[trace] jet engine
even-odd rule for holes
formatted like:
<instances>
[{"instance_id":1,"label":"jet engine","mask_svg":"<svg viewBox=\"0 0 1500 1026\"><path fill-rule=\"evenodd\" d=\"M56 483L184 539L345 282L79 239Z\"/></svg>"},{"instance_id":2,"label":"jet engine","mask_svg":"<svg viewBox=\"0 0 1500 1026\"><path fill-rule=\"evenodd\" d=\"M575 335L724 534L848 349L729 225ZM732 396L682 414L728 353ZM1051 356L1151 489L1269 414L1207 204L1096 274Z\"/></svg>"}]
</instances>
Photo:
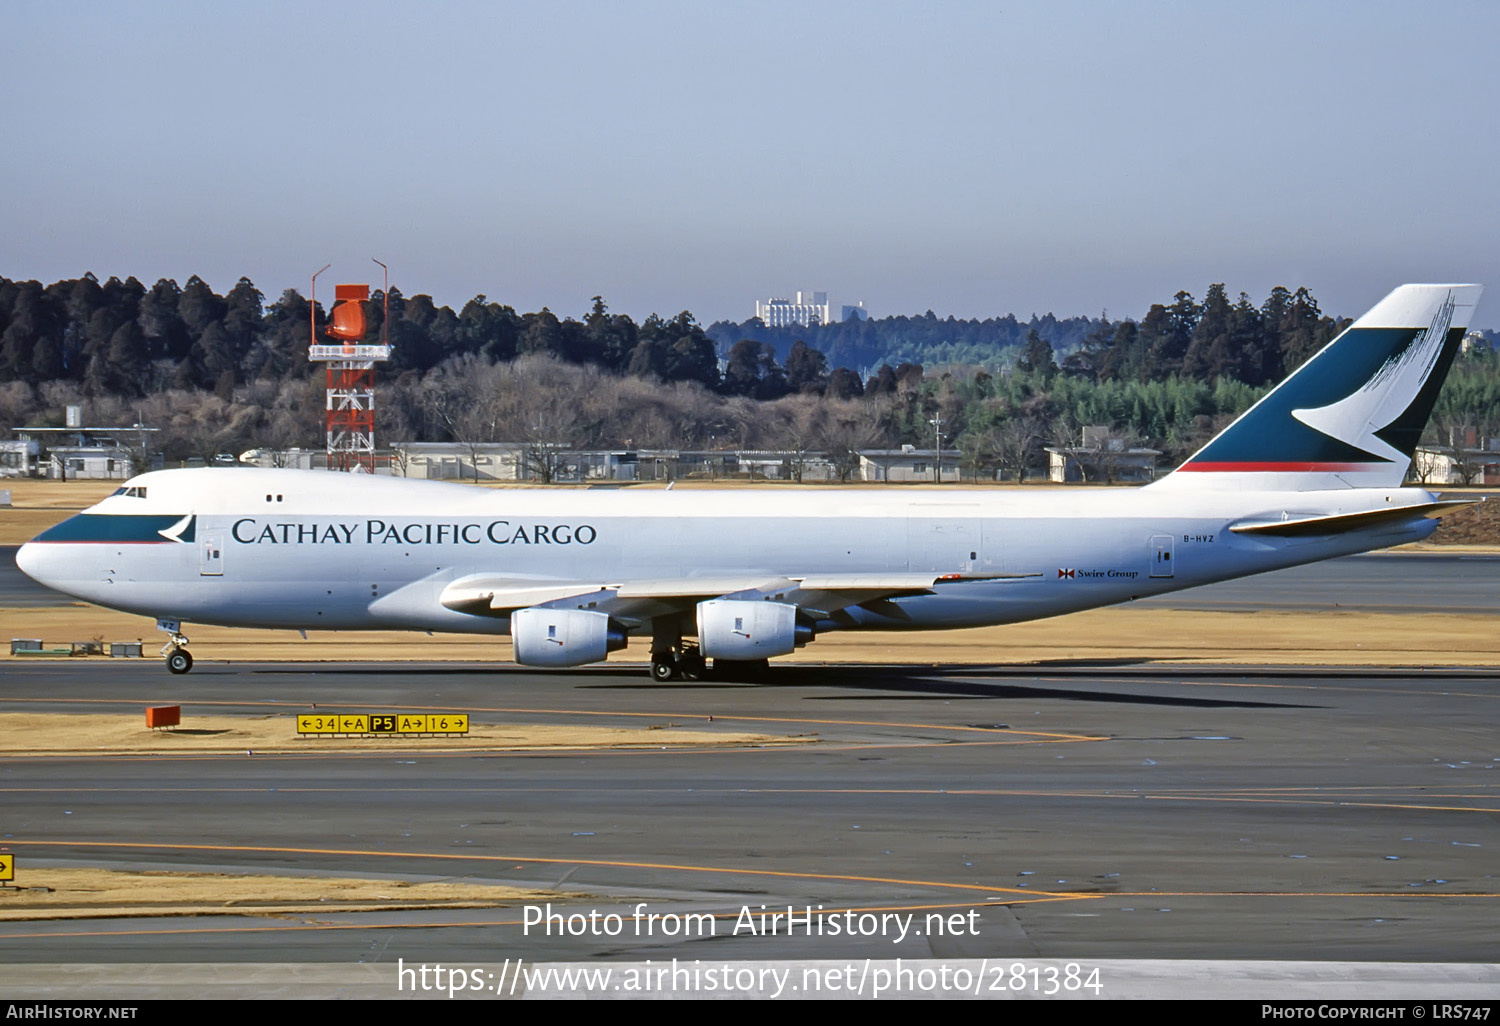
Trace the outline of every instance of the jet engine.
<instances>
[{"instance_id":1,"label":"jet engine","mask_svg":"<svg viewBox=\"0 0 1500 1026\"><path fill-rule=\"evenodd\" d=\"M790 653L798 646L813 640L812 628L796 623L797 608L790 604L766 601L727 599L715 599L699 603L697 607L698 638L702 657L732 660L759 660Z\"/></svg>"},{"instance_id":2,"label":"jet engine","mask_svg":"<svg viewBox=\"0 0 1500 1026\"><path fill-rule=\"evenodd\" d=\"M604 660L609 652L624 648L627 642L625 630L605 613L587 610L530 607L514 611L510 617L514 660L523 665L545 667L575 666Z\"/></svg>"}]
</instances>

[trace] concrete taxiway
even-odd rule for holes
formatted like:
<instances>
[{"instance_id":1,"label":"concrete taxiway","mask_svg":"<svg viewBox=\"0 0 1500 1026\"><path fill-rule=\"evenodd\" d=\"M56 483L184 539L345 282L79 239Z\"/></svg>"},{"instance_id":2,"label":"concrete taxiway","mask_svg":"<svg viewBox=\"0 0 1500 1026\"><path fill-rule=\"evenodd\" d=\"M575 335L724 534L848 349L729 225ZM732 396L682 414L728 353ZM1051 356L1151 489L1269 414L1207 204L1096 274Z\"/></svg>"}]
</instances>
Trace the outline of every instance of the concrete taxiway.
<instances>
[{"instance_id":1,"label":"concrete taxiway","mask_svg":"<svg viewBox=\"0 0 1500 1026\"><path fill-rule=\"evenodd\" d=\"M320 908L262 917L236 914L0 922L0 956L22 983L3 996L120 993L129 981L167 980L145 997L226 979L224 994L277 993L271 981L336 972L321 992L352 985L334 970L360 964L377 987L394 985L393 963L495 967L515 959L623 966L682 962L936 959L1074 960L1151 974L1168 959L1240 960L1241 997L1261 994L1294 963L1370 966L1339 977L1365 997L1394 963L1423 966L1454 995L1500 994L1484 964L1500 962L1494 919L1500 894L1499 690L1490 669L1413 671L1118 665L784 667L762 682L653 683L636 667L537 672L506 664L227 664L206 659L181 679L152 662L5 662L0 712L139 712L146 704L181 703L185 713L290 719L298 712L468 711L479 722L681 727L816 737L809 746L451 753L393 740L388 751L337 754L309 741L305 754L0 758L0 845L28 865L494 882L556 891L553 926L528 926L525 907L355 912ZM1500 612L1500 557L1384 553L1344 559L1151 600L1166 608ZM0 559L0 606L53 601ZM68 990L73 971L124 965L92 990ZM212 966L183 984L174 966Z\"/></svg>"},{"instance_id":2,"label":"concrete taxiway","mask_svg":"<svg viewBox=\"0 0 1500 1026\"><path fill-rule=\"evenodd\" d=\"M589 924L525 929L522 907L476 910L28 922L0 924L0 956L6 963L473 962L568 960L939 958L1185 958L1500 962L1494 917L1500 895L1497 691L1489 673L1068 668L786 668L764 684L661 684L612 668L540 673L508 667L203 665L188 679L165 679L156 665L9 664L0 711L137 711L145 704L180 700L188 717L199 711L288 718L302 710L464 710L487 722L657 723L818 736L812 747L529 753L390 753L214 756L12 758L0 761L3 843L21 860L111 867L496 880L569 892L552 909L564 916L622 917L618 934ZM757 918L813 908L812 926Z\"/></svg>"}]
</instances>

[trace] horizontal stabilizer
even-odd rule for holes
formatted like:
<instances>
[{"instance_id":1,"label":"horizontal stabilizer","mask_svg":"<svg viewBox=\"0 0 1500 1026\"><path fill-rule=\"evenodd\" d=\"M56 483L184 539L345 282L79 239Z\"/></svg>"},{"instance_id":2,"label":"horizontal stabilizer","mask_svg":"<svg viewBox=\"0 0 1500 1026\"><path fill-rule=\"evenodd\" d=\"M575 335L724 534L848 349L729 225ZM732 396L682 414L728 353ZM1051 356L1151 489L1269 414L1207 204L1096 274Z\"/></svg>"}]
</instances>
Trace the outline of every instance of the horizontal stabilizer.
<instances>
[{"instance_id":1,"label":"horizontal stabilizer","mask_svg":"<svg viewBox=\"0 0 1500 1026\"><path fill-rule=\"evenodd\" d=\"M1348 514L1322 515L1307 515L1285 514L1283 519L1249 521L1231 525L1229 529L1236 534L1284 537L1323 536L1347 533L1415 519L1439 517L1456 510L1476 505L1483 500L1448 500L1420 504L1378 509Z\"/></svg>"}]
</instances>

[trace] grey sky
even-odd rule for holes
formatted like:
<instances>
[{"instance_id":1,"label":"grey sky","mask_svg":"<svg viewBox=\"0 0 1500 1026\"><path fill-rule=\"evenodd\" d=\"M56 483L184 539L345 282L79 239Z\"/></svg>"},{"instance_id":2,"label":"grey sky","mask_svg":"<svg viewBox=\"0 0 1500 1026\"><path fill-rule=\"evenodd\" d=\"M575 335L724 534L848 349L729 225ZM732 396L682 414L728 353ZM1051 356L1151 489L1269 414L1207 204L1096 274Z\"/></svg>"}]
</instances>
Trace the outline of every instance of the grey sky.
<instances>
[{"instance_id":1,"label":"grey sky","mask_svg":"<svg viewBox=\"0 0 1500 1026\"><path fill-rule=\"evenodd\" d=\"M79 3L0 0L0 276L51 281L83 273L205 279L222 292L244 273L272 298L333 260L329 279L376 282L373 255L392 265L395 284L457 307L477 292L523 309L581 315L594 293L633 316L690 309L704 322L750 317L754 299L808 287L888 313L1142 315L1149 304L1220 281L1260 302L1273 285L1309 285L1327 312L1355 315L1401 281L1476 281L1493 286L1475 323L1500 326L1500 183L1493 60L1500 5L1477 3L706 3Z\"/></svg>"}]
</instances>

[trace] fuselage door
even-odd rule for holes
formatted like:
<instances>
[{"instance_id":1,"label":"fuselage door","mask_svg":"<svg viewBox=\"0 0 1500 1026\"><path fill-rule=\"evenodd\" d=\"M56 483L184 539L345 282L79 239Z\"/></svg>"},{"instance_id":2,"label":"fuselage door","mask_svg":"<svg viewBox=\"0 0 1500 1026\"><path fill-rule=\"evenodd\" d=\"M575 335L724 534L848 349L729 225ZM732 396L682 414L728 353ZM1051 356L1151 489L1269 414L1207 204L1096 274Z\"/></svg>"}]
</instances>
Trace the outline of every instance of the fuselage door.
<instances>
[{"instance_id":1,"label":"fuselage door","mask_svg":"<svg viewBox=\"0 0 1500 1026\"><path fill-rule=\"evenodd\" d=\"M223 552L222 535L216 531L204 535L199 542L200 560L200 576L223 576Z\"/></svg>"},{"instance_id":2,"label":"fuselage door","mask_svg":"<svg viewBox=\"0 0 1500 1026\"><path fill-rule=\"evenodd\" d=\"M966 573L976 571L980 565L981 537L977 506L944 504L913 504L908 510L908 568L913 571L935 571L941 573Z\"/></svg>"},{"instance_id":3,"label":"fuselage door","mask_svg":"<svg viewBox=\"0 0 1500 1026\"><path fill-rule=\"evenodd\" d=\"M1151 537L1152 557L1152 564L1150 574L1151 578L1170 578L1174 576L1173 563L1173 538L1169 535L1159 535Z\"/></svg>"}]
</instances>

